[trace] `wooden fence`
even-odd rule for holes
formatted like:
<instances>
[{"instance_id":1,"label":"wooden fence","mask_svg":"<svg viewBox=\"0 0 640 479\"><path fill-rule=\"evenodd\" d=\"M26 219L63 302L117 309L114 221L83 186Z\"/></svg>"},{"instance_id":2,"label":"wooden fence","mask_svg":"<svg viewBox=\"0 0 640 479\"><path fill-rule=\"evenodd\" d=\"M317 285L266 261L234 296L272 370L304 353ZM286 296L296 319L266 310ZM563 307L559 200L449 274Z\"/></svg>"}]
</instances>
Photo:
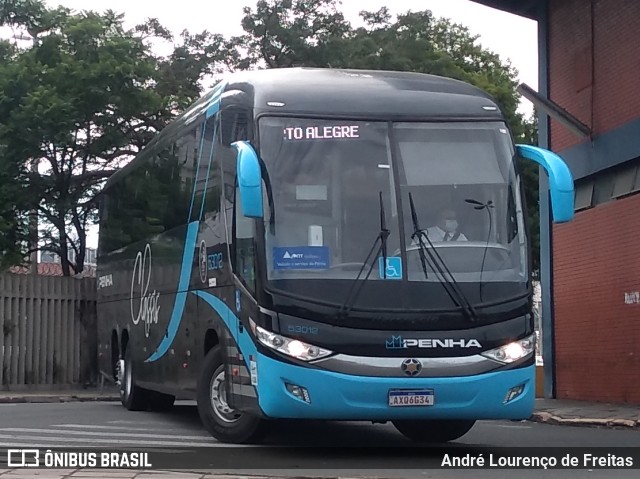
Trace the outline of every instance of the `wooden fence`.
<instances>
[{"instance_id":1,"label":"wooden fence","mask_svg":"<svg viewBox=\"0 0 640 479\"><path fill-rule=\"evenodd\" d=\"M96 364L97 333L96 328L96 278L75 278L4 273L0 275L0 388L7 390L36 389L90 384L96 382L97 369Z\"/></svg>"}]
</instances>

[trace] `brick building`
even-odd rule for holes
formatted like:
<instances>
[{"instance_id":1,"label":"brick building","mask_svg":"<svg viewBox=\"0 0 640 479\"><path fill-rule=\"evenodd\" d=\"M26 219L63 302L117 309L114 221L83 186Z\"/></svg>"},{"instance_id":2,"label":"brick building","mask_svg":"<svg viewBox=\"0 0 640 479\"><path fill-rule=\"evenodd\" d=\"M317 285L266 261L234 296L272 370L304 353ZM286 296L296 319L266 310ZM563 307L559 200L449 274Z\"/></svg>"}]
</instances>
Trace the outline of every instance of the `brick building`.
<instances>
[{"instance_id":1,"label":"brick building","mask_svg":"<svg viewBox=\"0 0 640 479\"><path fill-rule=\"evenodd\" d=\"M582 133L563 124L556 115L540 114L540 146L549 148L568 161L576 182L576 217L572 223L548 226L548 203L546 195L541 195L543 308L542 314L546 396L620 403L640 404L640 240L640 119L640 37L636 31L640 15L640 0L473 0L479 3L533 19L538 21L539 65L539 95L555 103L585 127ZM546 191L546 177L541 179L541 191Z\"/></svg>"}]
</instances>

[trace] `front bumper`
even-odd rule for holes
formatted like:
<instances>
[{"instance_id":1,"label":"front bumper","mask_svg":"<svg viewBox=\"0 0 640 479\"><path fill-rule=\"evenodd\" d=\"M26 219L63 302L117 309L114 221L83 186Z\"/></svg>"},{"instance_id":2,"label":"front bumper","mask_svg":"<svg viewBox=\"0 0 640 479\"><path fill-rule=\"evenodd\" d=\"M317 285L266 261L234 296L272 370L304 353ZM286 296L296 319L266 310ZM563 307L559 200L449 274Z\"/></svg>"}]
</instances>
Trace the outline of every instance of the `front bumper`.
<instances>
[{"instance_id":1,"label":"front bumper","mask_svg":"<svg viewBox=\"0 0 640 479\"><path fill-rule=\"evenodd\" d=\"M272 418L322 419L331 420L382 420L405 419L507 419L520 420L527 419L532 415L535 398L535 366L461 377L415 378L372 377L356 376L288 364L257 353L257 389L259 405L265 415ZM435 400L433 406L388 407L388 391L395 388L416 388L433 389ZM299 399L287 390L286 383L306 388L310 402ZM505 399L511 389L523 385L520 395L505 404Z\"/></svg>"}]
</instances>

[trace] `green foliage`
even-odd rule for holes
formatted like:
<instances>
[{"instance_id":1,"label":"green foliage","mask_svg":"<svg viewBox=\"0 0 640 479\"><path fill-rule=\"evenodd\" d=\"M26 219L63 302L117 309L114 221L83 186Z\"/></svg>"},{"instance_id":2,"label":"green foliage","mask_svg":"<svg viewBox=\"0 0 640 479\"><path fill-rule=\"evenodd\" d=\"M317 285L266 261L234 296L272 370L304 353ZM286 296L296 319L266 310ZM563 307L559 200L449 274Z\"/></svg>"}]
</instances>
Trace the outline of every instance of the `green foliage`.
<instances>
[{"instance_id":1,"label":"green foliage","mask_svg":"<svg viewBox=\"0 0 640 479\"><path fill-rule=\"evenodd\" d=\"M12 165L7 162L3 152L2 144L0 146L0 271L5 271L8 267L22 263L27 252L27 239L28 235L27 222L27 209L23 206L21 210L18 204L27 205L26 198L20 202L15 200L24 196L25 192L21 185L14 181L15 173L11 173Z\"/></svg>"},{"instance_id":2,"label":"green foliage","mask_svg":"<svg viewBox=\"0 0 640 479\"><path fill-rule=\"evenodd\" d=\"M27 202L21 184L15 181L21 169L7 157L7 146L0 140L0 271L23 261L26 254L27 224ZM10 63L17 53L14 47L8 42L0 41L0 76L5 70L2 66ZM2 127L0 123L0 136L2 131ZM4 93L0 91L0 99Z\"/></svg>"},{"instance_id":3,"label":"green foliage","mask_svg":"<svg viewBox=\"0 0 640 479\"><path fill-rule=\"evenodd\" d=\"M0 199L4 199L0 232L11 229L21 239L27 210L35 206L46 227L39 247L60 254L64 274L69 275L83 270L87 226L96 220L97 196L104 182L116 169L139 151L178 113L200 95L199 79L208 71L217 47L209 34L192 36L184 32L174 53L168 58L157 57L151 51L150 42L155 39L171 40L170 34L154 18L128 31L123 28L123 16L108 10L102 14L90 11L75 13L63 8L50 9L40 0L16 0L3 3L0 13L0 25L10 25L26 31L34 39L30 48L20 49L5 43L0 44L0 142L3 148L0 160L5 177L0 184ZM0 243L4 263L15 263L26 254L26 243L15 242L15 250L8 250ZM74 265L67 262L69 247L76 251ZM40 165L36 174L27 165L35 161ZM28 198L16 194L27 190ZM10 234L6 241L14 242Z\"/></svg>"}]
</instances>

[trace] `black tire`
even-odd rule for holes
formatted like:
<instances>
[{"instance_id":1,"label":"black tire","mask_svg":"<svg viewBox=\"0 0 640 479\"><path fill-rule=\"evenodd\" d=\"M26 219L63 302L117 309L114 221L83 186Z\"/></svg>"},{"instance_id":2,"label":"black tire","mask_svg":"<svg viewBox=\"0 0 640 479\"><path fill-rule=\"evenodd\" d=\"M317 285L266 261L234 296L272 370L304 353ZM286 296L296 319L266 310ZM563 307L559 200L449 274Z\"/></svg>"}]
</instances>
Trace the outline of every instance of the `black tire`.
<instances>
[{"instance_id":1,"label":"black tire","mask_svg":"<svg viewBox=\"0 0 640 479\"><path fill-rule=\"evenodd\" d=\"M122 405L127 409L131 411L139 411L146 410L148 406L148 400L149 392L135 385L135 368L132 359L130 350L128 347L125 352L123 379L120 384L120 396Z\"/></svg>"},{"instance_id":2,"label":"black tire","mask_svg":"<svg viewBox=\"0 0 640 479\"><path fill-rule=\"evenodd\" d=\"M169 410L173 407L175 400L175 396L162 393L154 391L150 391L148 395L148 406L151 411L165 411Z\"/></svg>"},{"instance_id":3,"label":"black tire","mask_svg":"<svg viewBox=\"0 0 640 479\"><path fill-rule=\"evenodd\" d=\"M244 413L239 413L229 408L226 402L226 390L225 369L222 352L218 345L210 350L204 360L197 387L197 406L202 423L207 431L220 442L242 444L259 442L266 434L265 421L261 418ZM214 394L218 394L217 399L213 400ZM215 402L218 407L214 406Z\"/></svg>"},{"instance_id":4,"label":"black tire","mask_svg":"<svg viewBox=\"0 0 640 479\"><path fill-rule=\"evenodd\" d=\"M416 442L427 443L442 443L454 440L459 438L466 434L475 424L476 420L414 420L410 421L392 421L397 430L406 437Z\"/></svg>"}]
</instances>

